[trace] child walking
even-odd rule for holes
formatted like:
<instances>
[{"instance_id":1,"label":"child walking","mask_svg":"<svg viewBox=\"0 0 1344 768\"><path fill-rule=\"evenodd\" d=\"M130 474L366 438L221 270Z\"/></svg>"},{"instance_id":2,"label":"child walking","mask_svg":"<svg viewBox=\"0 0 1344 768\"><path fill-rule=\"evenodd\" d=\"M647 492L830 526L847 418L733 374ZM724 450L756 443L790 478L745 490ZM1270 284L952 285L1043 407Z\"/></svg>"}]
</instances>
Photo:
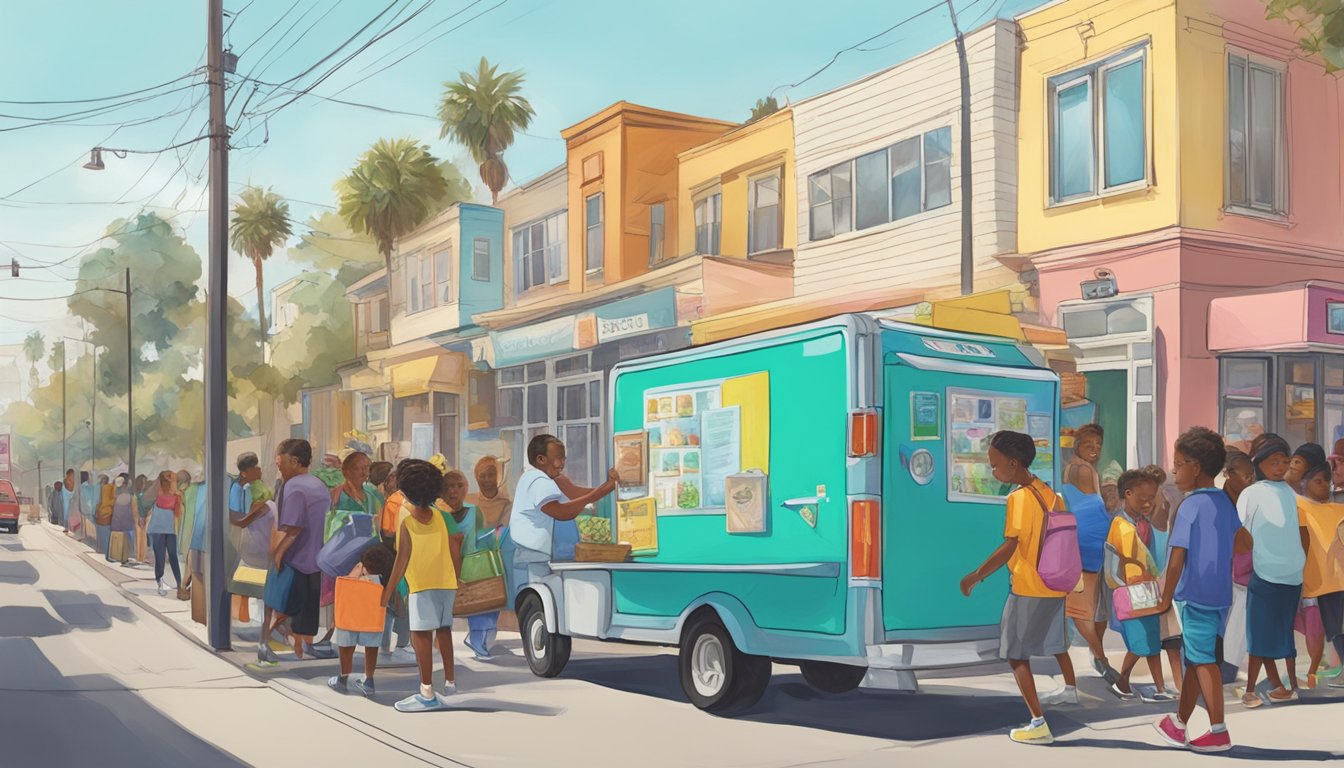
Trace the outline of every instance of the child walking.
<instances>
[{"instance_id":1,"label":"child walking","mask_svg":"<svg viewBox=\"0 0 1344 768\"><path fill-rule=\"evenodd\" d=\"M1249 663L1243 705L1255 709L1266 702L1256 693L1256 685L1262 666L1273 688L1266 698L1270 704L1292 701L1297 697L1295 667L1296 647L1293 628L1301 597L1306 556L1299 524L1296 495L1285 480L1290 462L1290 448L1282 438L1272 433L1265 433L1253 440L1251 456L1258 481L1241 493L1237 506L1241 522L1253 540L1252 551L1253 570L1248 587L1247 608L1247 638L1249 649ZM1286 660L1288 687L1283 686L1276 663L1280 659Z\"/></svg>"},{"instance_id":2,"label":"child walking","mask_svg":"<svg viewBox=\"0 0 1344 768\"><path fill-rule=\"evenodd\" d=\"M1311 661L1306 687L1315 689L1319 677L1327 677L1320 672L1326 641L1331 643L1340 658L1344 660L1344 543L1340 537L1344 519L1344 503L1331 501L1331 468L1328 462L1322 461L1309 467L1303 474L1305 496L1298 500L1299 523L1308 543L1303 589L1304 602L1312 600L1320 622L1318 627L1303 626ZM1328 685L1332 688L1344 688L1344 680L1337 677Z\"/></svg>"},{"instance_id":3,"label":"child walking","mask_svg":"<svg viewBox=\"0 0 1344 768\"><path fill-rule=\"evenodd\" d=\"M433 645L436 640L442 658L445 676L443 697L453 696L456 691L451 629L457 585L456 570L452 557L449 531L444 516L433 509L443 487L442 473L429 462L408 459L397 471L400 488L411 508L410 515L400 524L397 540L397 553L393 572L383 589L382 606L387 606L398 583L405 577L409 588L409 622L420 679L419 692L396 703L396 710L404 712L428 711L443 708L443 700L435 695L433 684Z\"/></svg>"},{"instance_id":4,"label":"child walking","mask_svg":"<svg viewBox=\"0 0 1344 768\"><path fill-rule=\"evenodd\" d=\"M1167 574L1159 612L1170 610L1174 600L1181 600L1182 648L1185 659L1185 676L1177 715L1166 715L1154 725L1166 743L1198 752L1221 752L1231 749L1231 740L1225 725L1221 679L1217 661L1217 643L1232 597L1232 559L1235 543L1240 536L1246 546L1241 522L1227 495L1214 486L1214 478L1224 467L1227 452L1221 435L1197 426L1180 435L1174 446L1174 479L1178 489L1189 494L1176 512L1170 535ZM1190 741L1186 726L1202 696L1211 725L1211 732Z\"/></svg>"},{"instance_id":5,"label":"child walking","mask_svg":"<svg viewBox=\"0 0 1344 768\"><path fill-rule=\"evenodd\" d=\"M1046 588L1037 568L1047 511L1054 506L1056 494L1051 488L1029 471L1036 454L1034 440L1026 434L1001 430L992 436L988 453L992 476L1000 482L1020 486L1008 495L1003 542L982 565L962 579L960 587L963 594L969 597L975 586L1006 564L1011 576L1011 588L1001 620L1000 655L1008 661L1032 719L1028 724L1010 731L1010 738L1017 743L1044 745L1054 742L1041 704L1077 704L1074 669L1067 653L1065 630L1065 593ZM1055 656L1065 682L1063 688L1038 699L1030 663L1032 656Z\"/></svg>"},{"instance_id":6,"label":"child walking","mask_svg":"<svg viewBox=\"0 0 1344 768\"><path fill-rule=\"evenodd\" d=\"M1112 522L1107 537L1107 576L1112 588L1117 589L1142 580L1156 580L1158 574L1156 565L1150 553L1152 544L1152 525L1150 520L1159 490L1155 479L1141 470L1130 470L1121 474L1117 482L1117 489L1122 505ZM1153 615L1117 621L1127 652L1116 683L1112 684L1111 691L1121 699L1132 699L1136 695L1130 684L1131 673L1140 658L1145 659L1154 682L1154 693L1140 695L1144 702L1168 702L1174 699L1165 689L1162 670L1160 616Z\"/></svg>"},{"instance_id":7,"label":"child walking","mask_svg":"<svg viewBox=\"0 0 1344 768\"><path fill-rule=\"evenodd\" d=\"M364 697L372 697L376 691L374 677L382 639L382 631L360 632L336 628L332 640L338 650L340 674L329 679L327 684L335 691L345 693L350 685ZM379 543L366 551L361 558L360 564L348 575L353 578L361 579L385 586L393 566L394 556L392 549L385 544ZM351 682L348 679L353 667L354 653L357 646L365 650L364 677Z\"/></svg>"}]
</instances>

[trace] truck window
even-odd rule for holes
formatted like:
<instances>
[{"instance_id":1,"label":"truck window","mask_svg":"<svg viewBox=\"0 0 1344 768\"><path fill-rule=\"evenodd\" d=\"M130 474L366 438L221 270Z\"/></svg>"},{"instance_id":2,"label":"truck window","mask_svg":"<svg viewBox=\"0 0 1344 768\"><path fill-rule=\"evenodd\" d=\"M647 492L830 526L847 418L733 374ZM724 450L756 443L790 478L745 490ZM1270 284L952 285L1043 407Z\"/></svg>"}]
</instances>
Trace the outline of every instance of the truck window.
<instances>
[{"instance_id":1,"label":"truck window","mask_svg":"<svg viewBox=\"0 0 1344 768\"><path fill-rule=\"evenodd\" d=\"M1035 439L1038 453L1031 471L1048 479L1053 472L1054 428L1053 407L1043 395L948 388L946 394L948 406L948 497L976 501L993 501L1005 497L1012 488L993 479L988 460L989 439L995 431L1009 430L1028 433Z\"/></svg>"}]
</instances>

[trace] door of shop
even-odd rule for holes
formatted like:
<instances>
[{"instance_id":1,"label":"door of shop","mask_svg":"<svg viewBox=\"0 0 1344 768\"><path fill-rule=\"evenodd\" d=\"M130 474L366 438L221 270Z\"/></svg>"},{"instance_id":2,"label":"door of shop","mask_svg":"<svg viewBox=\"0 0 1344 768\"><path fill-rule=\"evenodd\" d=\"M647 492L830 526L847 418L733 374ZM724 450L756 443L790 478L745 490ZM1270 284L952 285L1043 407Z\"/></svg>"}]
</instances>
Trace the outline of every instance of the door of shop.
<instances>
[{"instance_id":1,"label":"door of shop","mask_svg":"<svg viewBox=\"0 0 1344 768\"><path fill-rule=\"evenodd\" d=\"M1095 405L1095 420L1104 430L1103 448L1097 468L1102 471L1113 462L1124 468L1129 468L1129 447L1130 443L1128 425L1129 405L1128 370L1097 370L1084 373L1087 383L1087 396Z\"/></svg>"}]
</instances>

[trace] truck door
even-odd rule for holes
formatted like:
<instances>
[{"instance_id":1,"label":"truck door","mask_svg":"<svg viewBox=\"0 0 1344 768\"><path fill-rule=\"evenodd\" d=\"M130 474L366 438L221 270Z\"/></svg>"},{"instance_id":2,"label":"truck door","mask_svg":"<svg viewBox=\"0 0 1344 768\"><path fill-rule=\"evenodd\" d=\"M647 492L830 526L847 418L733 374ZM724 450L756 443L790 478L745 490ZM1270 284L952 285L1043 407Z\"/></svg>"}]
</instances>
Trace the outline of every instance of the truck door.
<instances>
[{"instance_id":1,"label":"truck door","mask_svg":"<svg viewBox=\"0 0 1344 768\"><path fill-rule=\"evenodd\" d=\"M884 365L883 506L882 603L884 626L889 640L920 638L922 632L938 630L937 635L958 635L967 639L995 636L1009 584L1004 568L979 585L968 599L959 592L960 579L978 566L1003 540L1006 489L991 477L986 456L989 435L1000 428L1028 432L1037 438L1039 457L1032 470L1048 482L1053 482L1057 384L1052 380L1015 378L1016 369L1006 369L1003 376L989 375L981 365L978 375L917 368L903 361Z\"/></svg>"}]
</instances>

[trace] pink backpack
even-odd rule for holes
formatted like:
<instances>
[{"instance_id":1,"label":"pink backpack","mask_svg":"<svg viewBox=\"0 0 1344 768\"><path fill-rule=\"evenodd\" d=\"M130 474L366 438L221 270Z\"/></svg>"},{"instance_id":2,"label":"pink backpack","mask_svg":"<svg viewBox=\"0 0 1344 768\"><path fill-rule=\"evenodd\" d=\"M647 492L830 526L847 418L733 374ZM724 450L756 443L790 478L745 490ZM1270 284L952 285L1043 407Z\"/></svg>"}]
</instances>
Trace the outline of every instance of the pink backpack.
<instances>
[{"instance_id":1,"label":"pink backpack","mask_svg":"<svg viewBox=\"0 0 1344 768\"><path fill-rule=\"evenodd\" d=\"M1066 510L1060 509L1060 496L1056 493L1054 506L1048 509L1042 496L1033 485L1026 485L1027 489L1035 496L1044 514L1038 557L1037 570L1045 586L1050 590L1067 593L1074 592L1082 575L1081 557L1078 542L1076 517Z\"/></svg>"}]
</instances>

